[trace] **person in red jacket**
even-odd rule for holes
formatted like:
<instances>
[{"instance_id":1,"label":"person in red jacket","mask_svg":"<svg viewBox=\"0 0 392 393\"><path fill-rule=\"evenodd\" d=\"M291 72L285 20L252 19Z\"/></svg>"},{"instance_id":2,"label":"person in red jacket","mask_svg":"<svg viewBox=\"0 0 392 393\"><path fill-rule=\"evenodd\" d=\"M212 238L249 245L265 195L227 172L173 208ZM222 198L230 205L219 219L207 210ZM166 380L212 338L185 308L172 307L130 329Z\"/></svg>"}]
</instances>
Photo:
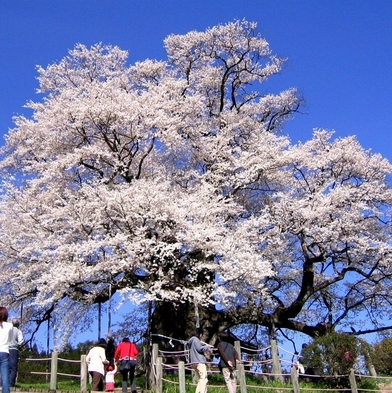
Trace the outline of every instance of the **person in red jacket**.
<instances>
[{"instance_id":1,"label":"person in red jacket","mask_svg":"<svg viewBox=\"0 0 392 393\"><path fill-rule=\"evenodd\" d=\"M122 341L118 346L115 351L114 357L115 361L119 363L119 369L122 376L122 393L126 393L128 384L128 376L131 388L133 386L135 370L136 366L136 359L139 352L134 342L130 342L129 337L125 337ZM136 390L132 390L132 393L136 393Z\"/></svg>"}]
</instances>

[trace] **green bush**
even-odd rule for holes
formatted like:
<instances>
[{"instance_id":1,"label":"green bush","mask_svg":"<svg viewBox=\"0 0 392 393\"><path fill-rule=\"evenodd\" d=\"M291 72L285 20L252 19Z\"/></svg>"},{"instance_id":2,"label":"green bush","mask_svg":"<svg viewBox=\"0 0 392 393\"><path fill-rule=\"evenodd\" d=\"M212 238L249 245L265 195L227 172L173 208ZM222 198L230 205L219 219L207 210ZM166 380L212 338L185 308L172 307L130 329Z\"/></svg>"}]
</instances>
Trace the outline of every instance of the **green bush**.
<instances>
[{"instance_id":1,"label":"green bush","mask_svg":"<svg viewBox=\"0 0 392 393\"><path fill-rule=\"evenodd\" d=\"M370 390L376 390L374 391L380 390L379 384L377 380L373 378L360 378L362 379L357 379L357 387L359 392L362 390L366 391Z\"/></svg>"},{"instance_id":2,"label":"green bush","mask_svg":"<svg viewBox=\"0 0 392 393\"><path fill-rule=\"evenodd\" d=\"M383 375L392 375L392 338L387 337L383 339L374 345L374 349L371 353L371 358L374 366L378 374Z\"/></svg>"},{"instance_id":3,"label":"green bush","mask_svg":"<svg viewBox=\"0 0 392 393\"><path fill-rule=\"evenodd\" d=\"M318 337L302 351L302 355L306 358L306 363L316 372L314 374L334 376L348 375L355 362L357 355L357 350L358 346L356 337L350 335L332 332L324 336Z\"/></svg>"}]
</instances>

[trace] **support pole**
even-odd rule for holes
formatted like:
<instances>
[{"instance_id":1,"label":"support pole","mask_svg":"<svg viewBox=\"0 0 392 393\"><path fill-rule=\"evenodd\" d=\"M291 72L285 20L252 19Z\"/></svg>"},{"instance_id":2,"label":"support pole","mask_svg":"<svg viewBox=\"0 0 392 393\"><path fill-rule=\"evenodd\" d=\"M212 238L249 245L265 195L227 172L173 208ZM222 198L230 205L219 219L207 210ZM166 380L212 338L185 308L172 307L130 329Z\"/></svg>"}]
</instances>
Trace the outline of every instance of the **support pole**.
<instances>
[{"instance_id":1,"label":"support pole","mask_svg":"<svg viewBox=\"0 0 392 393\"><path fill-rule=\"evenodd\" d=\"M151 360L150 371L149 379L150 381L151 390L155 390L157 389L156 385L157 365L157 361L159 349L158 348L158 344L156 343L155 342L152 346Z\"/></svg>"},{"instance_id":2,"label":"support pole","mask_svg":"<svg viewBox=\"0 0 392 393\"><path fill-rule=\"evenodd\" d=\"M53 351L52 353L51 360L50 380L50 390L52 391L56 391L57 387L57 375L58 359L58 355L57 351Z\"/></svg>"},{"instance_id":3,"label":"support pole","mask_svg":"<svg viewBox=\"0 0 392 393\"><path fill-rule=\"evenodd\" d=\"M162 358L160 357L159 356L156 360L156 383L155 392L158 393L162 393L162 378L163 374L162 365Z\"/></svg>"},{"instance_id":4,"label":"support pole","mask_svg":"<svg viewBox=\"0 0 392 393\"><path fill-rule=\"evenodd\" d=\"M81 355L81 359L80 378L80 384L81 392L85 393L86 391L87 393L87 388L88 372L86 360L86 355Z\"/></svg>"},{"instance_id":5,"label":"support pole","mask_svg":"<svg viewBox=\"0 0 392 393\"><path fill-rule=\"evenodd\" d=\"M240 392L243 393L247 393L247 389L246 382L244 365L242 364L238 364L237 367L238 376L240 388Z\"/></svg>"},{"instance_id":6,"label":"support pole","mask_svg":"<svg viewBox=\"0 0 392 393\"><path fill-rule=\"evenodd\" d=\"M300 393L299 383L298 378L298 371L295 367L291 367L291 380L293 387L293 389L294 393Z\"/></svg>"},{"instance_id":7,"label":"support pole","mask_svg":"<svg viewBox=\"0 0 392 393\"><path fill-rule=\"evenodd\" d=\"M349 379L351 389L351 393L358 393L358 391L355 377L354 370L352 369L350 370Z\"/></svg>"},{"instance_id":8,"label":"support pole","mask_svg":"<svg viewBox=\"0 0 392 393\"><path fill-rule=\"evenodd\" d=\"M283 384L283 378L280 360L278 353L278 349L277 344L276 337L273 330L273 334L271 334L270 338L271 354L273 362L273 374L276 376L273 378L280 380Z\"/></svg>"},{"instance_id":9,"label":"support pole","mask_svg":"<svg viewBox=\"0 0 392 393\"><path fill-rule=\"evenodd\" d=\"M178 363L178 367L179 385L179 393L186 393L185 374L185 365L184 361L179 361Z\"/></svg>"},{"instance_id":10,"label":"support pole","mask_svg":"<svg viewBox=\"0 0 392 393\"><path fill-rule=\"evenodd\" d=\"M101 337L101 303L98 303L98 341Z\"/></svg>"},{"instance_id":11,"label":"support pole","mask_svg":"<svg viewBox=\"0 0 392 393\"><path fill-rule=\"evenodd\" d=\"M110 282L109 287L109 294L108 311L108 329L107 329L109 337L111 334L111 315L112 295L112 286Z\"/></svg>"}]
</instances>

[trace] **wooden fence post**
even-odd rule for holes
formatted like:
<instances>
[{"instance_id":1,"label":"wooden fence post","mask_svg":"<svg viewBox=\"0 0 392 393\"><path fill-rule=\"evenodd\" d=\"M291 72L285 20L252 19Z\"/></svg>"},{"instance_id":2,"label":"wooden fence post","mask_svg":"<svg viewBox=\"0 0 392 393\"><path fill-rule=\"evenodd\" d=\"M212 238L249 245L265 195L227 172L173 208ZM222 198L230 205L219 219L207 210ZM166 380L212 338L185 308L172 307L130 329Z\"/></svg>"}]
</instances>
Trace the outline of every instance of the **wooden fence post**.
<instances>
[{"instance_id":1,"label":"wooden fence post","mask_svg":"<svg viewBox=\"0 0 392 393\"><path fill-rule=\"evenodd\" d=\"M157 371L156 370L157 364L156 364L158 356L159 351L158 344L154 343L152 346L150 373L149 378L151 390L155 390L156 386L156 375Z\"/></svg>"},{"instance_id":2,"label":"wooden fence post","mask_svg":"<svg viewBox=\"0 0 392 393\"><path fill-rule=\"evenodd\" d=\"M160 357L159 356L156 360L156 373L155 392L158 393L162 393L162 378L163 374L162 369L162 358Z\"/></svg>"},{"instance_id":3,"label":"wooden fence post","mask_svg":"<svg viewBox=\"0 0 392 393\"><path fill-rule=\"evenodd\" d=\"M179 386L179 393L186 393L185 374L185 365L184 361L179 361L178 364L178 368Z\"/></svg>"},{"instance_id":4,"label":"wooden fence post","mask_svg":"<svg viewBox=\"0 0 392 393\"><path fill-rule=\"evenodd\" d=\"M293 389L294 393L300 393L299 383L298 378L298 371L295 367L291 367L291 380L293 387Z\"/></svg>"},{"instance_id":5,"label":"wooden fence post","mask_svg":"<svg viewBox=\"0 0 392 393\"><path fill-rule=\"evenodd\" d=\"M242 360L242 355L241 350L240 341L235 341L234 344L235 349L238 355L240 360Z\"/></svg>"},{"instance_id":6,"label":"wooden fence post","mask_svg":"<svg viewBox=\"0 0 392 393\"><path fill-rule=\"evenodd\" d=\"M87 378L88 372L86 360L86 355L81 355L81 361L80 359L81 364L80 369L80 384L81 392L87 392Z\"/></svg>"},{"instance_id":7,"label":"wooden fence post","mask_svg":"<svg viewBox=\"0 0 392 393\"><path fill-rule=\"evenodd\" d=\"M246 393L247 391L246 380L245 369L243 364L238 364L237 367L237 374L241 393ZM240 360L242 361L242 355L241 350L240 341L234 341L234 346Z\"/></svg>"},{"instance_id":8,"label":"wooden fence post","mask_svg":"<svg viewBox=\"0 0 392 393\"><path fill-rule=\"evenodd\" d=\"M349 375L349 379L351 390L352 393L358 393L358 391L355 376L354 371L355 370L351 369Z\"/></svg>"},{"instance_id":9,"label":"wooden fence post","mask_svg":"<svg viewBox=\"0 0 392 393\"><path fill-rule=\"evenodd\" d=\"M282 383L284 382L282 372L280 360L278 353L278 349L276 339L273 335L270 339L271 350L271 354L273 362L273 374L275 374L274 379L278 379Z\"/></svg>"},{"instance_id":10,"label":"wooden fence post","mask_svg":"<svg viewBox=\"0 0 392 393\"><path fill-rule=\"evenodd\" d=\"M242 364L238 364L237 367L238 377L240 388L240 392L243 393L247 393L247 387L246 382L244 365Z\"/></svg>"},{"instance_id":11,"label":"wooden fence post","mask_svg":"<svg viewBox=\"0 0 392 393\"><path fill-rule=\"evenodd\" d=\"M57 377L58 355L57 351L53 351L51 357L51 361L50 380L50 389L51 391L55 391L57 388Z\"/></svg>"}]
</instances>

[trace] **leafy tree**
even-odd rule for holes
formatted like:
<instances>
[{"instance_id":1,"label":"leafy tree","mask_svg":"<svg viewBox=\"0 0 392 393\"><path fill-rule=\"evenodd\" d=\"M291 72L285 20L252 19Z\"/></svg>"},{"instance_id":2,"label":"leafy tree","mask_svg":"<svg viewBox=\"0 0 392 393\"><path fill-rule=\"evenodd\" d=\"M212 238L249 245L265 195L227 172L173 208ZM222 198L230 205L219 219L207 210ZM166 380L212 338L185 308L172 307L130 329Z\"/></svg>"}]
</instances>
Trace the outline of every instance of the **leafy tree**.
<instances>
[{"instance_id":1,"label":"leafy tree","mask_svg":"<svg viewBox=\"0 0 392 393\"><path fill-rule=\"evenodd\" d=\"M169 36L165 41L167 61L148 60L127 66L127 53L116 47L97 44L89 49L79 43L62 61L37 70L43 101L27 103L34 116L15 118L16 127L8 133L0 167L4 179L0 210L2 289L5 302L16 307L23 302L26 318L40 324L56 312L65 342L77 323L90 323L92 304L103 303L118 292L124 302L149 303L150 331L180 337L187 337L198 317L211 337L217 331L244 324L299 331L314 337L352 320L361 328L361 313L377 328L390 307L391 265L390 225L392 193L386 179L392 167L384 158L363 149L353 136L333 140L333 131L315 130L312 140L294 145L282 133L285 122L300 109L302 101L293 88L276 94L264 92L263 82L280 72L285 60L273 55L266 40L257 33L255 23L239 21L197 32Z\"/></svg>"},{"instance_id":2,"label":"leafy tree","mask_svg":"<svg viewBox=\"0 0 392 393\"><path fill-rule=\"evenodd\" d=\"M333 376L348 375L355 363L358 355L358 345L357 338L352 335L344 334L335 332L331 332L323 336L315 338L313 342L304 348L302 354L307 361L308 367L313 368L316 374L325 374Z\"/></svg>"},{"instance_id":3,"label":"leafy tree","mask_svg":"<svg viewBox=\"0 0 392 393\"><path fill-rule=\"evenodd\" d=\"M371 358L374 366L377 372L382 375L392 375L392 337L386 337L373 345L373 350L371 353Z\"/></svg>"}]
</instances>

